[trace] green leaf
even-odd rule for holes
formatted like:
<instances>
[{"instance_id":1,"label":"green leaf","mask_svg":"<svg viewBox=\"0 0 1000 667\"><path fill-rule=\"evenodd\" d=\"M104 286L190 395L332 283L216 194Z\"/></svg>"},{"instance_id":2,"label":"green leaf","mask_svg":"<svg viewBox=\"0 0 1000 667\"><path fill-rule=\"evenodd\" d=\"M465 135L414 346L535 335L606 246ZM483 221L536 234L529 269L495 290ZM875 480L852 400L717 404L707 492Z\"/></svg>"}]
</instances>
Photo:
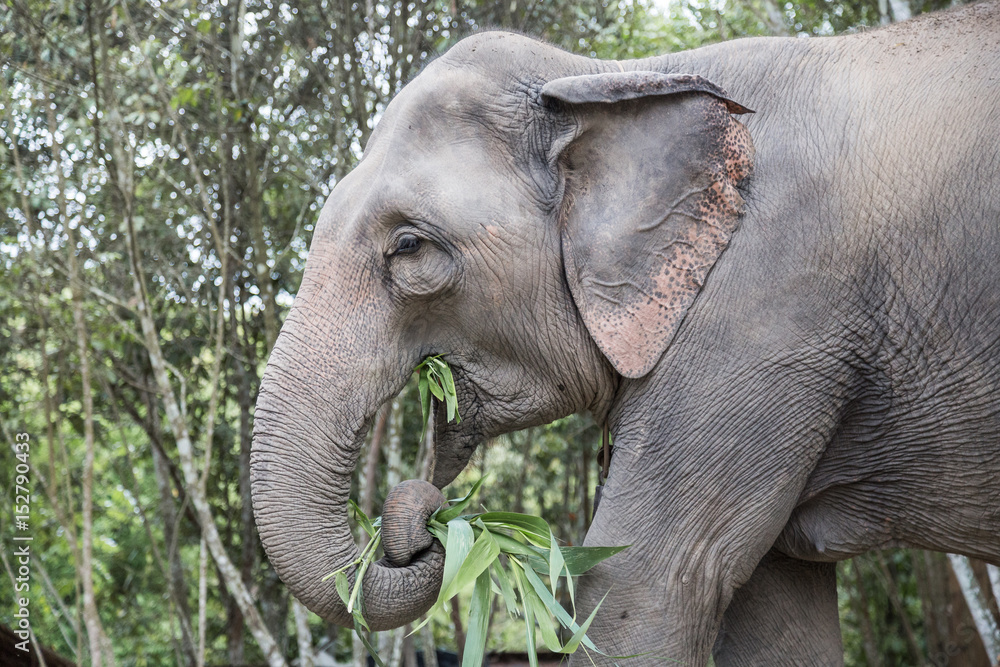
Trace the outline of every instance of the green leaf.
<instances>
[{"instance_id":1,"label":"green leaf","mask_svg":"<svg viewBox=\"0 0 1000 667\"><path fill-rule=\"evenodd\" d=\"M448 600L471 583L495 561L500 552L499 547L488 530L483 530L446 589L442 583L442 600ZM446 563L449 554L446 548Z\"/></svg>"},{"instance_id":2,"label":"green leaf","mask_svg":"<svg viewBox=\"0 0 1000 667\"><path fill-rule=\"evenodd\" d=\"M554 599L549 590L534 571L530 567L523 570L525 578L532 588L548 609L550 613L557 618L563 626L575 632L580 627L559 603ZM587 647L593 650L600 652L589 638L584 635L581 642Z\"/></svg>"},{"instance_id":3,"label":"green leaf","mask_svg":"<svg viewBox=\"0 0 1000 667\"><path fill-rule=\"evenodd\" d=\"M445 548L445 562L442 583L437 603L442 603L452 596L446 595L466 558L472 549L474 542L474 535L471 525L463 519L456 518L448 522L448 533Z\"/></svg>"},{"instance_id":4,"label":"green leaf","mask_svg":"<svg viewBox=\"0 0 1000 667\"><path fill-rule=\"evenodd\" d=\"M551 533L548 523L542 518L530 515L512 512L486 512L478 517L491 528L508 528L515 529L531 542L540 547L548 549L550 545L549 537Z\"/></svg>"},{"instance_id":5,"label":"green leaf","mask_svg":"<svg viewBox=\"0 0 1000 667\"><path fill-rule=\"evenodd\" d=\"M370 627L363 617L362 610L364 606L364 595L361 583L363 579L363 573L360 569L358 575L356 575L353 594L357 596L356 604L352 612L350 601L348 604L348 609L352 615L356 627L359 625L369 632ZM363 564L362 569L366 567L366 564Z\"/></svg>"},{"instance_id":6,"label":"green leaf","mask_svg":"<svg viewBox=\"0 0 1000 667\"><path fill-rule=\"evenodd\" d=\"M463 498L450 501L451 506L447 508L438 510L429 518L443 523L447 523L453 519L461 515L471 502L473 498L486 478L485 474L475 483L469 493Z\"/></svg>"},{"instance_id":7,"label":"green leaf","mask_svg":"<svg viewBox=\"0 0 1000 667\"><path fill-rule=\"evenodd\" d=\"M586 633L600 608L607 596L607 593L597 605L582 625L575 632L565 646L559 652L570 654L576 651L582 641L586 639Z\"/></svg>"},{"instance_id":8,"label":"green leaf","mask_svg":"<svg viewBox=\"0 0 1000 667\"><path fill-rule=\"evenodd\" d=\"M442 546L446 546L448 533L446 527L438 525L429 525L428 528L429 530L442 545Z\"/></svg>"},{"instance_id":9,"label":"green leaf","mask_svg":"<svg viewBox=\"0 0 1000 667\"><path fill-rule=\"evenodd\" d=\"M557 542L550 530L549 574L550 580L550 585L553 596L555 596L558 582L563 570L564 564L564 560Z\"/></svg>"},{"instance_id":10,"label":"green leaf","mask_svg":"<svg viewBox=\"0 0 1000 667\"><path fill-rule=\"evenodd\" d=\"M496 576L499 590L509 616L514 617L518 614L518 609L517 600L511 582L510 577L506 572L501 562L497 561L493 565L492 571Z\"/></svg>"},{"instance_id":11,"label":"green leaf","mask_svg":"<svg viewBox=\"0 0 1000 667\"><path fill-rule=\"evenodd\" d=\"M556 628L546 607L535 592L529 587L525 592L525 604L531 606L532 613L538 625L543 641L548 649L554 652L561 652L562 645L558 638Z\"/></svg>"},{"instance_id":12,"label":"green leaf","mask_svg":"<svg viewBox=\"0 0 1000 667\"><path fill-rule=\"evenodd\" d=\"M425 374L418 371L418 389L420 400L422 415L422 425L421 432L425 432L431 409L431 396L428 387L428 380Z\"/></svg>"},{"instance_id":13,"label":"green leaf","mask_svg":"<svg viewBox=\"0 0 1000 667\"><path fill-rule=\"evenodd\" d=\"M482 667L487 637L490 612L490 576L488 570L484 570L477 576L470 607L470 613L462 662L462 667ZM485 531L483 535L489 535Z\"/></svg>"},{"instance_id":14,"label":"green leaf","mask_svg":"<svg viewBox=\"0 0 1000 667\"><path fill-rule=\"evenodd\" d=\"M526 651L529 662L529 667L538 667L537 649L535 639L535 622L530 604L525 603L523 606L523 613L525 624L525 629ZM511 573L518 590L521 596L522 601L526 601L526 587L523 583L519 571L523 571L516 559L511 559Z\"/></svg>"},{"instance_id":15,"label":"green leaf","mask_svg":"<svg viewBox=\"0 0 1000 667\"><path fill-rule=\"evenodd\" d=\"M560 550L565 562L566 568L572 576L578 576L586 572L599 563L628 548L628 545L615 547L561 547ZM531 564L532 568L541 573L547 573L547 566L541 558L533 557Z\"/></svg>"},{"instance_id":16,"label":"green leaf","mask_svg":"<svg viewBox=\"0 0 1000 667\"><path fill-rule=\"evenodd\" d=\"M516 539L496 531L498 530L495 524L491 533L500 546L502 553L527 556L531 559L535 559L539 562L545 565L543 558L544 551L534 546L522 543Z\"/></svg>"},{"instance_id":17,"label":"green leaf","mask_svg":"<svg viewBox=\"0 0 1000 667\"><path fill-rule=\"evenodd\" d=\"M456 396L457 394L453 376L450 367L445 363L441 363L441 376L443 388L446 393L451 396Z\"/></svg>"},{"instance_id":18,"label":"green leaf","mask_svg":"<svg viewBox=\"0 0 1000 667\"><path fill-rule=\"evenodd\" d=\"M438 383L432 379L428 384L428 387L433 396L440 401L444 401L445 397L444 391Z\"/></svg>"},{"instance_id":19,"label":"green leaf","mask_svg":"<svg viewBox=\"0 0 1000 667\"><path fill-rule=\"evenodd\" d=\"M355 631L361 640L366 649L369 653L378 667L385 667L385 665L380 658L376 649L372 646L356 616L354 618L354 627Z\"/></svg>"},{"instance_id":20,"label":"green leaf","mask_svg":"<svg viewBox=\"0 0 1000 667\"><path fill-rule=\"evenodd\" d=\"M335 586L338 594L345 606L348 604L350 593L348 582L345 572L341 570L336 573L335 578Z\"/></svg>"},{"instance_id":21,"label":"green leaf","mask_svg":"<svg viewBox=\"0 0 1000 667\"><path fill-rule=\"evenodd\" d=\"M572 617L576 618L577 611L575 605L575 596L573 576L569 573L568 569L564 567L566 586L570 600L572 613Z\"/></svg>"},{"instance_id":22,"label":"green leaf","mask_svg":"<svg viewBox=\"0 0 1000 667\"><path fill-rule=\"evenodd\" d=\"M354 501L349 499L348 504L351 509L354 513L355 518L361 526L372 539L376 536L376 531L368 517Z\"/></svg>"}]
</instances>

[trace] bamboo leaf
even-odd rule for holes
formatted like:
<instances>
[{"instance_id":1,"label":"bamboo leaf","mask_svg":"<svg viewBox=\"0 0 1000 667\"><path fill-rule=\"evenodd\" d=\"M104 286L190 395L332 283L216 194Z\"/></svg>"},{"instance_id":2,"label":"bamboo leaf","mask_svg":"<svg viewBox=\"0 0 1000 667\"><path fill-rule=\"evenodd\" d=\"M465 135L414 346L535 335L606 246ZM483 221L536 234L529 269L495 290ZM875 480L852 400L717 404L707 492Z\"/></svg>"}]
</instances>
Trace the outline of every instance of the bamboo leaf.
<instances>
[{"instance_id":1,"label":"bamboo leaf","mask_svg":"<svg viewBox=\"0 0 1000 667\"><path fill-rule=\"evenodd\" d=\"M547 522L539 517L513 512L487 512L477 517L492 529L496 528L508 528L516 530L532 543L545 549L549 549L551 532Z\"/></svg>"},{"instance_id":2,"label":"bamboo leaf","mask_svg":"<svg viewBox=\"0 0 1000 667\"><path fill-rule=\"evenodd\" d=\"M349 499L348 504L360 526L366 531L371 538L374 538L376 534L376 530L367 516L355 502Z\"/></svg>"},{"instance_id":3,"label":"bamboo leaf","mask_svg":"<svg viewBox=\"0 0 1000 667\"><path fill-rule=\"evenodd\" d=\"M525 606L530 606L534 617L538 625L543 641L548 649L554 652L561 652L563 647L559 640L555 626L546 607L535 592L529 587L525 592Z\"/></svg>"},{"instance_id":4,"label":"bamboo leaf","mask_svg":"<svg viewBox=\"0 0 1000 667\"><path fill-rule=\"evenodd\" d=\"M338 594L345 606L348 604L350 593L349 587L346 575L343 571L338 571L335 576L335 586Z\"/></svg>"},{"instance_id":5,"label":"bamboo leaf","mask_svg":"<svg viewBox=\"0 0 1000 667\"><path fill-rule=\"evenodd\" d=\"M376 649L371 644L364 632L356 614L354 617L354 625L355 631L361 640L366 649L369 653L378 667L385 667L385 665L380 658Z\"/></svg>"},{"instance_id":6,"label":"bamboo leaf","mask_svg":"<svg viewBox=\"0 0 1000 667\"><path fill-rule=\"evenodd\" d=\"M555 596L559 578L563 571L564 561L560 548L554 536L550 531L549 573L550 585L553 596Z\"/></svg>"},{"instance_id":7,"label":"bamboo leaf","mask_svg":"<svg viewBox=\"0 0 1000 667\"><path fill-rule=\"evenodd\" d=\"M453 519L461 515L469 505L482 484L486 478L484 474L473 486L469 493L463 498L456 501L449 501L453 504L447 508L438 510L429 519L438 521L442 523L447 523Z\"/></svg>"},{"instance_id":8,"label":"bamboo leaf","mask_svg":"<svg viewBox=\"0 0 1000 667\"><path fill-rule=\"evenodd\" d=\"M518 608L517 601L509 575L506 572L501 562L498 560L493 565L492 569L497 579L498 589L505 604L508 615L514 618L518 613Z\"/></svg>"},{"instance_id":9,"label":"bamboo leaf","mask_svg":"<svg viewBox=\"0 0 1000 667\"><path fill-rule=\"evenodd\" d=\"M464 560L458 571L449 583L447 590L442 584L442 592L443 600L447 600L470 584L495 561L500 552L499 547L488 530L483 530ZM446 560L448 555L446 549Z\"/></svg>"},{"instance_id":10,"label":"bamboo leaf","mask_svg":"<svg viewBox=\"0 0 1000 667\"><path fill-rule=\"evenodd\" d=\"M537 650L535 638L535 622L530 604L523 604L523 614L525 625L526 652L529 660L529 667L538 667ZM516 559L510 559L511 569L511 573L518 591L521 597L523 603L526 599L526 586L522 581L519 571L523 571Z\"/></svg>"},{"instance_id":11,"label":"bamboo leaf","mask_svg":"<svg viewBox=\"0 0 1000 667\"><path fill-rule=\"evenodd\" d=\"M490 609L490 576L488 571L484 569L477 577L470 607L470 612L465 647L462 660L462 667L482 667L483 660L487 638ZM482 535L489 535L485 531Z\"/></svg>"},{"instance_id":12,"label":"bamboo leaf","mask_svg":"<svg viewBox=\"0 0 1000 667\"><path fill-rule=\"evenodd\" d=\"M446 555L442 583L437 603L442 603L452 596L446 594L451 588L454 580L474 544L474 535L471 525L463 519L456 518L448 522L448 533L445 548Z\"/></svg>"},{"instance_id":13,"label":"bamboo leaf","mask_svg":"<svg viewBox=\"0 0 1000 667\"><path fill-rule=\"evenodd\" d=\"M529 566L523 570L525 578L532 588L548 609L559 621L566 628L576 632L580 627L554 598L549 591L549 590L534 571ZM600 652L589 638L584 635L581 642L587 647L593 650Z\"/></svg>"},{"instance_id":14,"label":"bamboo leaf","mask_svg":"<svg viewBox=\"0 0 1000 667\"><path fill-rule=\"evenodd\" d=\"M418 371L418 390L421 407L422 417L422 425L421 432L425 431L431 410L431 397L428 386L428 380L425 374Z\"/></svg>"},{"instance_id":15,"label":"bamboo leaf","mask_svg":"<svg viewBox=\"0 0 1000 667\"><path fill-rule=\"evenodd\" d=\"M578 576L586 572L599 563L628 548L627 545L615 547L561 547L561 551L567 569L571 575ZM547 566L541 558L535 557L531 564L534 570L541 573L547 573Z\"/></svg>"},{"instance_id":16,"label":"bamboo leaf","mask_svg":"<svg viewBox=\"0 0 1000 667\"><path fill-rule=\"evenodd\" d=\"M543 555L545 553L537 547L527 544L521 542L496 530L496 523L492 527L491 533L500 546L502 553L509 554L522 555L536 560L544 565Z\"/></svg>"},{"instance_id":17,"label":"bamboo leaf","mask_svg":"<svg viewBox=\"0 0 1000 667\"><path fill-rule=\"evenodd\" d=\"M565 578L568 595L569 595L571 604L572 616L575 620L576 616L575 595L573 577L569 572L568 568L564 567L563 570L565 574Z\"/></svg>"},{"instance_id":18,"label":"bamboo leaf","mask_svg":"<svg viewBox=\"0 0 1000 667\"><path fill-rule=\"evenodd\" d=\"M604 600L607 596L607 593L596 606L584 623L580 626L566 644L559 652L570 654L576 651L580 644L586 637L586 633L595 617Z\"/></svg>"},{"instance_id":19,"label":"bamboo leaf","mask_svg":"<svg viewBox=\"0 0 1000 667\"><path fill-rule=\"evenodd\" d=\"M436 380L432 379L428 384L428 387L433 396L440 401L445 401L445 395L443 390Z\"/></svg>"}]
</instances>

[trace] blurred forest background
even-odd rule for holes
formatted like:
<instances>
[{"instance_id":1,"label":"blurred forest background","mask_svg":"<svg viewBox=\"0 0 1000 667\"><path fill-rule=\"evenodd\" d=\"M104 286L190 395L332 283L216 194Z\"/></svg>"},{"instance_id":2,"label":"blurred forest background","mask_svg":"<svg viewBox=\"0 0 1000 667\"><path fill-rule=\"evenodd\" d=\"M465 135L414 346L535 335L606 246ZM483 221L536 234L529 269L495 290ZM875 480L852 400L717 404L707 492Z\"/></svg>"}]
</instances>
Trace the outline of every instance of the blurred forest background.
<instances>
[{"instance_id":1,"label":"blurred forest background","mask_svg":"<svg viewBox=\"0 0 1000 667\"><path fill-rule=\"evenodd\" d=\"M250 503L248 465L255 396L265 361L296 290L319 209L335 183L352 168L387 101L433 56L476 29L501 26L537 35L574 52L605 58L633 58L748 35L819 36L861 30L947 6L948 0L692 0L604 2L600 0L242 0L122 2L118 0L7 0L0 10L0 435L0 496L13 503L16 433L30 434L32 567L31 620L36 638L81 665L177 665L361 663L364 651L348 632L328 625L295 603L269 566L255 534ZM921 551L896 550L870 554L840 565L840 599L847 662L852 665L988 665L1000 646L1000 618L985 564ZM492 442L456 483L455 495L489 470L481 500L486 506L541 514L564 540L579 544L588 526L600 432L588 418L572 417ZM381 411L359 470L359 503L375 516L387 490L400 480L420 475L426 446L413 386ZM461 604L407 640L400 631L376 638L391 665L415 665L413 652L430 643L455 650L463 643ZM3 550L0 623L13 625L12 514L5 505L0 515ZM496 612L490 650L519 650L519 628Z\"/></svg>"}]
</instances>

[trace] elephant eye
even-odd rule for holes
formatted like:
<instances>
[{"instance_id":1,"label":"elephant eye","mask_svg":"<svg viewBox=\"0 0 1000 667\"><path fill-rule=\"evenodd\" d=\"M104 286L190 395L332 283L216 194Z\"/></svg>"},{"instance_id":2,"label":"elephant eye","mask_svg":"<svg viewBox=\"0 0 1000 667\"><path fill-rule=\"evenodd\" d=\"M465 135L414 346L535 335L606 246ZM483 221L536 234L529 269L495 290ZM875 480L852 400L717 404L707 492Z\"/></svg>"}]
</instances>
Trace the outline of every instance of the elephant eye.
<instances>
[{"instance_id":1,"label":"elephant eye","mask_svg":"<svg viewBox=\"0 0 1000 667\"><path fill-rule=\"evenodd\" d=\"M411 254L417 251L420 247L421 241L416 235L406 233L400 236L397 241L397 246L395 252L392 254Z\"/></svg>"}]
</instances>

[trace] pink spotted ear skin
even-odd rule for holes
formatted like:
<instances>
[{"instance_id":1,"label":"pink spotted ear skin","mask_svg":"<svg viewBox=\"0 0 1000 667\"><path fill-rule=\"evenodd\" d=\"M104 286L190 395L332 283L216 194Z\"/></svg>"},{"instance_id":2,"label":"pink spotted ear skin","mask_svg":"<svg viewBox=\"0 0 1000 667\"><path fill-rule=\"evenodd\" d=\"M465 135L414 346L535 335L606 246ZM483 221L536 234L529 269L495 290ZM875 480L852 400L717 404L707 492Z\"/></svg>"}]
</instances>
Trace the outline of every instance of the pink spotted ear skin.
<instances>
[{"instance_id":1,"label":"pink spotted ear skin","mask_svg":"<svg viewBox=\"0 0 1000 667\"><path fill-rule=\"evenodd\" d=\"M582 318L595 342L620 374L631 379L647 375L665 351L706 280L711 269L729 243L745 205L735 186L752 172L754 148L747 129L729 114L729 100L705 94L689 96L681 111L669 115L662 137L667 154L659 166L652 164L653 154L639 155L654 177L643 192L644 184L626 183L635 204L632 210L617 210L588 199L600 199L601 184L614 179L613 170L603 173L592 163L596 178L589 180L585 174L568 178L566 202L563 213L563 248L568 282ZM671 143L670 133L697 133L696 139Z\"/></svg>"}]
</instances>

